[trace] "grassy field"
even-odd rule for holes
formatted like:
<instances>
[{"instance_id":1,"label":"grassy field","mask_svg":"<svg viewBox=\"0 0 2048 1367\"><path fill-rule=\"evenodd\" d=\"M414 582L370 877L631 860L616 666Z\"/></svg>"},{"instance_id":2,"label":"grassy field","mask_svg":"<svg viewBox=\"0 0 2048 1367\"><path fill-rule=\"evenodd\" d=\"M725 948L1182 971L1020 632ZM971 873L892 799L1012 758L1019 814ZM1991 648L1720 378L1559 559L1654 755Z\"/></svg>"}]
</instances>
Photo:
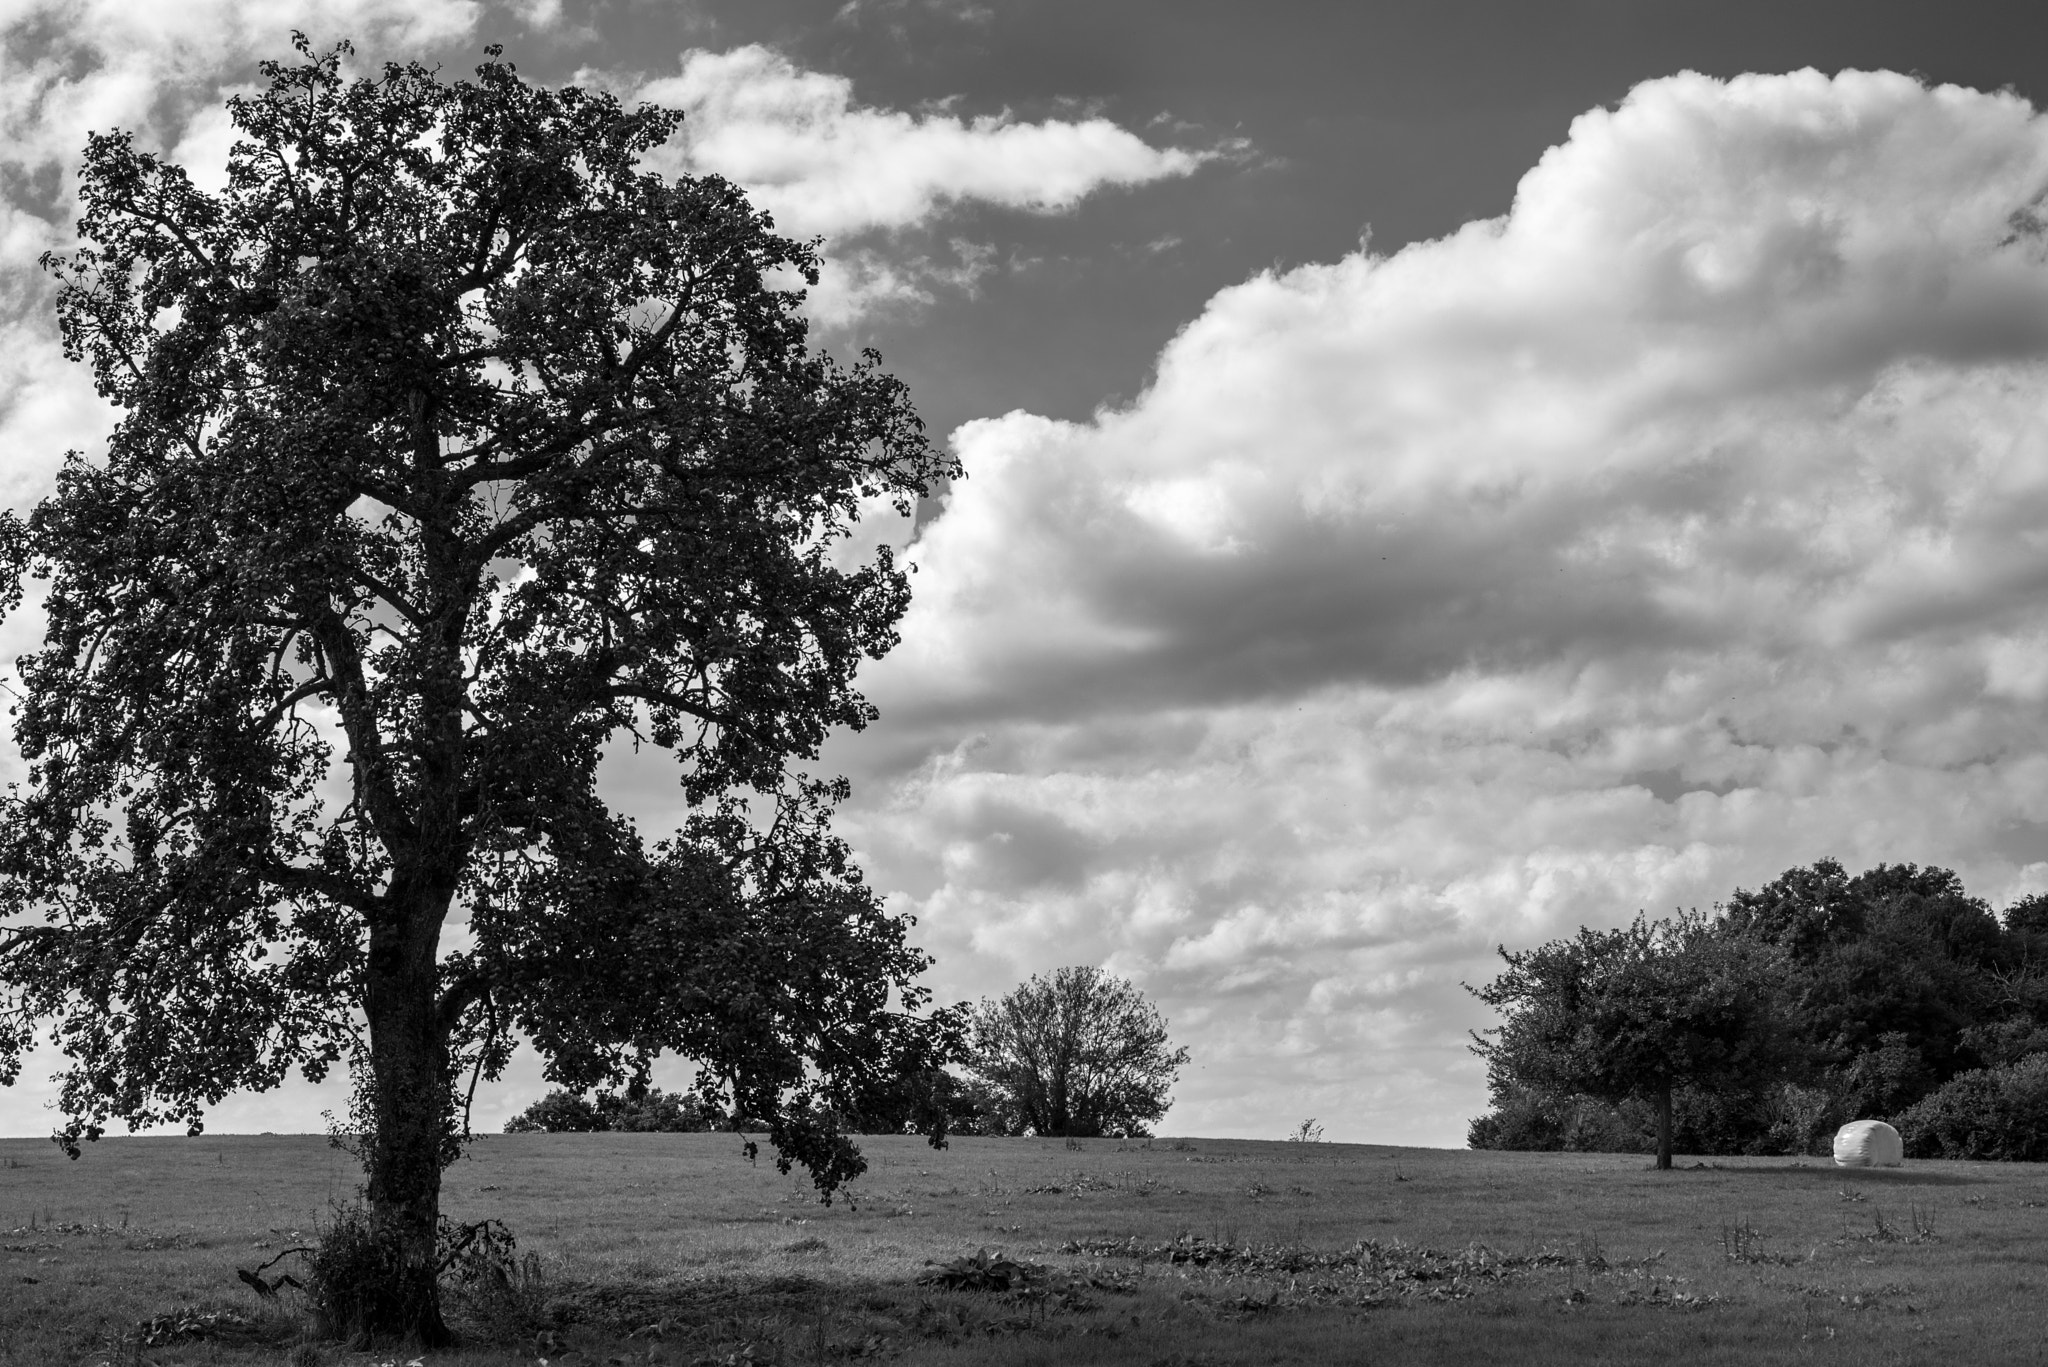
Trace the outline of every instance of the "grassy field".
<instances>
[{"instance_id":1,"label":"grassy field","mask_svg":"<svg viewBox=\"0 0 2048 1367\"><path fill-rule=\"evenodd\" d=\"M943 1152L906 1137L863 1140L872 1168L844 1200L821 1208L803 1180L747 1163L732 1135L488 1136L448 1174L446 1210L460 1221L499 1216L518 1236L523 1263L512 1293L451 1303L470 1344L431 1363L674 1363L1131 1364L1148 1367L1283 1363L2048 1363L2048 1166L1926 1163L1889 1171L1839 1171L1823 1160L1719 1160L1659 1175L1639 1156L1476 1153L1330 1144L959 1139ZM298 1306L261 1304L234 1276L305 1238L358 1180L351 1160L314 1136L107 1139L69 1163L46 1141L0 1140L0 1364L407 1363L414 1353L353 1353L300 1340ZM917 1280L986 1247L987 1265L959 1265L952 1287Z\"/></svg>"}]
</instances>

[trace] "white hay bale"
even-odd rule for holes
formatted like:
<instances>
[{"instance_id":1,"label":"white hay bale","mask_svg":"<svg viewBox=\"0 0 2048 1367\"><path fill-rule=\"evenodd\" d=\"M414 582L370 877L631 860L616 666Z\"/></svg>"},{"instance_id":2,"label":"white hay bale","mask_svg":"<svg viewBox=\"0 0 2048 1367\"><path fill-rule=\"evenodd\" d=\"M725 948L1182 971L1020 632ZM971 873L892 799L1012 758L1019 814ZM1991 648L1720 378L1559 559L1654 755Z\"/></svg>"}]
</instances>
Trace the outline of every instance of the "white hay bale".
<instances>
[{"instance_id":1,"label":"white hay bale","mask_svg":"<svg viewBox=\"0 0 2048 1367\"><path fill-rule=\"evenodd\" d=\"M1887 1123L1871 1120L1857 1120L1842 1126L1835 1137L1833 1151L1835 1165L1847 1167L1900 1166L1903 1161L1903 1143L1898 1131Z\"/></svg>"}]
</instances>

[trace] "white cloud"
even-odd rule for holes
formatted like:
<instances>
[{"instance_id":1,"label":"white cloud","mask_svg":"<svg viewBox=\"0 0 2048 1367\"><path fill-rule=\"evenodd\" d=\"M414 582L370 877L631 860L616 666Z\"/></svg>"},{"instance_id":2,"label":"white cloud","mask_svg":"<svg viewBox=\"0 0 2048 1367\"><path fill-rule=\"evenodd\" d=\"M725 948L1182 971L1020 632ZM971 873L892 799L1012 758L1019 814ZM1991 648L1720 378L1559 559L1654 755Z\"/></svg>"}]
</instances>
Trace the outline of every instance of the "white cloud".
<instances>
[{"instance_id":1,"label":"white cloud","mask_svg":"<svg viewBox=\"0 0 2048 1367\"><path fill-rule=\"evenodd\" d=\"M980 280L996 267L995 248L954 238L945 253L921 251L896 245L886 249L862 245L830 250L816 287L792 278L788 286L806 288L805 313L814 321L828 327L847 327L858 319L893 310L912 309L935 302L938 290L953 291L971 298L978 294Z\"/></svg>"},{"instance_id":2,"label":"white cloud","mask_svg":"<svg viewBox=\"0 0 2048 1367\"><path fill-rule=\"evenodd\" d=\"M0 476L12 507L39 497L67 447L89 447L110 426L111 417L92 393L89 373L63 361L50 314L48 282L36 264L43 251L68 245L73 206L71 178L89 132L123 129L185 164L205 187L219 185L232 130L222 104L234 81L250 78L258 56L288 57L291 30L305 29L319 45L348 35L374 53L408 54L467 34L481 11L475 0L210 0L170 5L132 4L119 0L0 0L0 169L11 185L0 211L0 321L7 343L0 365L0 433L6 453Z\"/></svg>"},{"instance_id":3,"label":"white cloud","mask_svg":"<svg viewBox=\"0 0 2048 1367\"><path fill-rule=\"evenodd\" d=\"M1221 293L1161 355L1156 383L1132 408L1073 425L1013 413L956 434L970 474L915 549L917 595L900 649L870 674L884 723L836 755L865 778L852 820L879 886L898 888L956 992L990 992L1058 962L1109 962L1158 995L1208 1070L1187 1080L1175 1128L1266 1133L1314 1112L1344 1136L1457 1142L1484 1099L1462 1032L1485 1018L1456 984L1488 976L1490 947L1715 899L1818 857L1947 863L1994 899L2048 881L2048 605L2048 241L2015 229L2048 193L2048 125L2022 101L1882 74L1805 72L1721 82L1690 74L1642 85L1616 110L1590 112L1522 181L1511 213L1427 244L1259 277Z\"/></svg>"},{"instance_id":4,"label":"white cloud","mask_svg":"<svg viewBox=\"0 0 2048 1367\"><path fill-rule=\"evenodd\" d=\"M1104 187L1133 186L1194 171L1203 156L1174 148L1156 148L1105 118L1024 122L1003 115L966 119L944 112L914 114L859 106L845 77L801 69L768 48L752 45L721 53L688 52L678 75L650 81L634 92L638 98L684 109L688 117L673 152L692 170L716 172L739 184L793 236L838 235L874 229L899 229L922 223L952 204L970 200L1035 212L1063 212Z\"/></svg>"},{"instance_id":5,"label":"white cloud","mask_svg":"<svg viewBox=\"0 0 2048 1367\"><path fill-rule=\"evenodd\" d=\"M137 4L122 0L8 0L0 6L0 128L7 138L6 158L30 165L75 159L89 130L122 127L172 137L198 106L213 102L215 83L261 56L285 56L293 29L306 31L318 46L350 37L368 53L416 52L469 34L483 8L476 0L199 0L178 4Z\"/></svg>"}]
</instances>

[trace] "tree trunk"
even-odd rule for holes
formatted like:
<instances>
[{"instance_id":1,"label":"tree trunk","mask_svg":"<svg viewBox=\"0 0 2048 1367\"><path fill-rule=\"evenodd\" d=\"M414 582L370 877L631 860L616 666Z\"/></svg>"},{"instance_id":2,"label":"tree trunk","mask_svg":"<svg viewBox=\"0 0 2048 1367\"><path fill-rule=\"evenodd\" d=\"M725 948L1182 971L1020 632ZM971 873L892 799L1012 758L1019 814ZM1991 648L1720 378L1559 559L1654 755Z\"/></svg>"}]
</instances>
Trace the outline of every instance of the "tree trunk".
<instances>
[{"instance_id":1,"label":"tree trunk","mask_svg":"<svg viewBox=\"0 0 2048 1367\"><path fill-rule=\"evenodd\" d=\"M1658 1149L1655 1167L1662 1172L1673 1168L1672 1142L1672 1088L1667 1082L1658 1092Z\"/></svg>"},{"instance_id":2,"label":"tree trunk","mask_svg":"<svg viewBox=\"0 0 2048 1367\"><path fill-rule=\"evenodd\" d=\"M387 1252L385 1285L362 1289L359 1323L337 1327L353 1334L418 1341L422 1347L444 1347L451 1339L439 1307L437 1253L440 1181L450 1126L447 1034L438 1013L434 938L396 931L372 934L365 1006L371 1041L371 1135L367 1136L365 1160L372 1230Z\"/></svg>"}]
</instances>

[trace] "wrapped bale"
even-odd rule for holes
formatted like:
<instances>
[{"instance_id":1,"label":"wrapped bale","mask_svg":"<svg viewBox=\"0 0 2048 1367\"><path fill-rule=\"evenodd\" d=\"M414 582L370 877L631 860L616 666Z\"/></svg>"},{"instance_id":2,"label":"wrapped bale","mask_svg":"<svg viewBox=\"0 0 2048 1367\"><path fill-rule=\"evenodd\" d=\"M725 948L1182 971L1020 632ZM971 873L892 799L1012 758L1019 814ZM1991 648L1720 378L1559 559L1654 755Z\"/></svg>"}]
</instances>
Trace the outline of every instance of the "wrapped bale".
<instances>
[{"instance_id":1,"label":"wrapped bale","mask_svg":"<svg viewBox=\"0 0 2048 1367\"><path fill-rule=\"evenodd\" d=\"M1898 1131L1887 1123L1871 1120L1858 1120L1842 1126L1835 1137L1833 1151L1835 1165L1846 1167L1900 1166L1903 1161L1903 1143Z\"/></svg>"}]
</instances>

